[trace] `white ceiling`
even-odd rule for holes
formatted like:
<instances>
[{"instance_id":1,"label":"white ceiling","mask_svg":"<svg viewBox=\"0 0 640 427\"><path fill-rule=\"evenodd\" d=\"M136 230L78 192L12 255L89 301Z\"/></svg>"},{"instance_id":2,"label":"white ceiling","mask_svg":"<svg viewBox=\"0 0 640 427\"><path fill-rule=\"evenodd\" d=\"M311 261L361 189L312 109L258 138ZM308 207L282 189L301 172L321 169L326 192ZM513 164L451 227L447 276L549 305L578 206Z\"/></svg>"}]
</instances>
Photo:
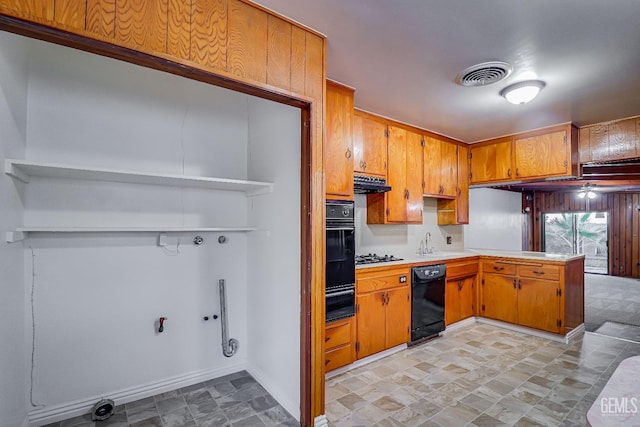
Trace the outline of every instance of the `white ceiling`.
<instances>
[{"instance_id":1,"label":"white ceiling","mask_svg":"<svg viewBox=\"0 0 640 427\"><path fill-rule=\"evenodd\" d=\"M356 88L355 103L356 107L412 124L467 142L471 142L570 121L580 126L614 119L640 115L640 0L294 0L256 0L260 4L327 35L327 76ZM459 86L454 81L458 73L471 65L492 60L506 61L514 65L514 71L506 80L489 86L477 88ZM535 100L525 105L512 105L497 94L504 86L530 78L543 79L548 85Z\"/></svg>"}]
</instances>

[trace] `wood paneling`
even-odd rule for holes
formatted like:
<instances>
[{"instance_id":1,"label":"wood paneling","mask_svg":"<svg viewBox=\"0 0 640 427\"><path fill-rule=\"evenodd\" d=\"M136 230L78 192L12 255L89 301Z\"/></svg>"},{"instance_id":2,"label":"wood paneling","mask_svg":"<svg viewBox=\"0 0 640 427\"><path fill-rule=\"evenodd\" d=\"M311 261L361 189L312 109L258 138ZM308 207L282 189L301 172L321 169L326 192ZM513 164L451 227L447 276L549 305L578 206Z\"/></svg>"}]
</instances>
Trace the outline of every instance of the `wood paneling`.
<instances>
[{"instance_id":1,"label":"wood paneling","mask_svg":"<svg viewBox=\"0 0 640 427\"><path fill-rule=\"evenodd\" d=\"M199 64L209 67L213 69L227 71L227 65L228 8L226 0L192 0L192 15L190 51L190 56L191 60Z\"/></svg>"},{"instance_id":2,"label":"wood paneling","mask_svg":"<svg viewBox=\"0 0 640 427\"><path fill-rule=\"evenodd\" d=\"M282 88L289 90L291 86L291 57L292 35L292 25L281 19L270 15L268 16L267 69L267 84Z\"/></svg>"},{"instance_id":3,"label":"wood paneling","mask_svg":"<svg viewBox=\"0 0 640 427\"><path fill-rule=\"evenodd\" d=\"M192 8L192 1L176 0L168 0L167 36L166 47L167 54L186 60L190 60L191 40Z\"/></svg>"},{"instance_id":4,"label":"wood paneling","mask_svg":"<svg viewBox=\"0 0 640 427\"><path fill-rule=\"evenodd\" d=\"M166 52L168 7L167 0L116 0L116 7L115 34L115 41L143 48L146 52Z\"/></svg>"},{"instance_id":5,"label":"wood paneling","mask_svg":"<svg viewBox=\"0 0 640 427\"><path fill-rule=\"evenodd\" d=\"M291 34L291 55L290 78L290 85L291 91L298 93L305 93L305 80L306 32L299 27L293 26Z\"/></svg>"},{"instance_id":6,"label":"wood paneling","mask_svg":"<svg viewBox=\"0 0 640 427\"><path fill-rule=\"evenodd\" d=\"M93 33L99 36L112 39L115 34L115 22L116 0L87 0L86 25L86 31Z\"/></svg>"},{"instance_id":7,"label":"wood paneling","mask_svg":"<svg viewBox=\"0 0 640 427\"><path fill-rule=\"evenodd\" d=\"M640 253L640 243L639 239L640 229L640 193L598 193L598 197L589 201L589 211L605 211L609 213L609 274L616 276L635 277L640 277L639 257ZM533 250L542 251L542 214L560 212L586 212L586 199L579 199L575 193L561 192L535 192L533 202L534 210L532 232Z\"/></svg>"},{"instance_id":8,"label":"wood paneling","mask_svg":"<svg viewBox=\"0 0 640 427\"><path fill-rule=\"evenodd\" d=\"M50 20L54 18L54 11L55 5L54 0L8 0L3 2L5 6L25 15L30 15L38 18Z\"/></svg>"},{"instance_id":9,"label":"wood paneling","mask_svg":"<svg viewBox=\"0 0 640 427\"><path fill-rule=\"evenodd\" d=\"M87 0L55 0L55 7L54 20L59 23L72 27L84 30L86 18Z\"/></svg>"},{"instance_id":10,"label":"wood paneling","mask_svg":"<svg viewBox=\"0 0 640 427\"><path fill-rule=\"evenodd\" d=\"M241 78L266 83L267 58L267 37L268 15L264 12L238 0L229 0L229 28L228 53L228 71L233 75Z\"/></svg>"}]
</instances>

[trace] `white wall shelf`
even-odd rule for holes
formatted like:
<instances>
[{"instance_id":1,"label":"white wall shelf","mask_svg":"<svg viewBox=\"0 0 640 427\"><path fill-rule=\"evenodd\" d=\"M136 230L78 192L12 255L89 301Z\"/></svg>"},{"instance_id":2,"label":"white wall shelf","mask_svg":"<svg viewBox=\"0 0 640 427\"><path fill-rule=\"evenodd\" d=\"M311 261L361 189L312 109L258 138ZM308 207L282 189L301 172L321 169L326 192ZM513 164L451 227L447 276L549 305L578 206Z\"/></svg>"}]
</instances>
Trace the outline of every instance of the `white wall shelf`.
<instances>
[{"instance_id":1,"label":"white wall shelf","mask_svg":"<svg viewBox=\"0 0 640 427\"><path fill-rule=\"evenodd\" d=\"M21 227L14 231L6 233L6 239L7 243L13 243L25 239L28 234L35 233L146 233L187 232L248 232L258 230L254 227L63 227L54 226L50 227Z\"/></svg>"},{"instance_id":2,"label":"white wall shelf","mask_svg":"<svg viewBox=\"0 0 640 427\"><path fill-rule=\"evenodd\" d=\"M215 189L219 190L244 192L249 196L273 192L273 184L265 182L221 178L198 176L189 176L174 174L143 173L134 171L61 164L10 159L5 159L5 174L28 184L31 176L114 182L140 184L186 187Z\"/></svg>"}]
</instances>

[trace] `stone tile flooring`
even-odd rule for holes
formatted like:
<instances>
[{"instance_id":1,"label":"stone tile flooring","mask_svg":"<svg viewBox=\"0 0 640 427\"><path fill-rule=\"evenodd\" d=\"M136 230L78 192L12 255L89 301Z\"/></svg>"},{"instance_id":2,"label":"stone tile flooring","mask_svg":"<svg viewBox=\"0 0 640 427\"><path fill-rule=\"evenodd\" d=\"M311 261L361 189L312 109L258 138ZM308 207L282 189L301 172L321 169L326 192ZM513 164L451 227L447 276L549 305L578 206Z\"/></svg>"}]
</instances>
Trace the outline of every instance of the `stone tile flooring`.
<instances>
[{"instance_id":1,"label":"stone tile flooring","mask_svg":"<svg viewBox=\"0 0 640 427\"><path fill-rule=\"evenodd\" d=\"M619 363L627 357L640 354L640 345L604 336L587 333L567 345L484 324L474 324L452 332L444 336L329 379L326 390L326 412L330 425L335 427L376 426L445 426L586 426L586 413Z\"/></svg>"},{"instance_id":2,"label":"stone tile flooring","mask_svg":"<svg viewBox=\"0 0 640 427\"><path fill-rule=\"evenodd\" d=\"M640 279L592 274L585 274L585 327L587 331L595 331L607 321L640 326Z\"/></svg>"},{"instance_id":3,"label":"stone tile flooring","mask_svg":"<svg viewBox=\"0 0 640 427\"><path fill-rule=\"evenodd\" d=\"M299 426L299 424L258 382L245 371L236 373L184 388L122 405L116 407L112 416L106 421L92 422L89 415L79 417L48 425L54 427L118 426L145 427L244 427Z\"/></svg>"}]
</instances>

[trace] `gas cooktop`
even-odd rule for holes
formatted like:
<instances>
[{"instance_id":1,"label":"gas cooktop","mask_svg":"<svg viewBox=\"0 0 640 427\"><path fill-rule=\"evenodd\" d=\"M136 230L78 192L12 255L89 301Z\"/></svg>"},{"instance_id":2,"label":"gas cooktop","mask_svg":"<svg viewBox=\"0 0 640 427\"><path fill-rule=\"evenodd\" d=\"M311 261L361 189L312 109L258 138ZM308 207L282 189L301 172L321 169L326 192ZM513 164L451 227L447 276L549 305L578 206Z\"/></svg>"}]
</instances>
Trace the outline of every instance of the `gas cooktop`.
<instances>
[{"instance_id":1,"label":"gas cooktop","mask_svg":"<svg viewBox=\"0 0 640 427\"><path fill-rule=\"evenodd\" d=\"M381 263L386 262L399 261L404 260L391 255L385 255L381 256L376 254L370 254L364 255L356 255L355 260L356 265L366 264Z\"/></svg>"}]
</instances>

